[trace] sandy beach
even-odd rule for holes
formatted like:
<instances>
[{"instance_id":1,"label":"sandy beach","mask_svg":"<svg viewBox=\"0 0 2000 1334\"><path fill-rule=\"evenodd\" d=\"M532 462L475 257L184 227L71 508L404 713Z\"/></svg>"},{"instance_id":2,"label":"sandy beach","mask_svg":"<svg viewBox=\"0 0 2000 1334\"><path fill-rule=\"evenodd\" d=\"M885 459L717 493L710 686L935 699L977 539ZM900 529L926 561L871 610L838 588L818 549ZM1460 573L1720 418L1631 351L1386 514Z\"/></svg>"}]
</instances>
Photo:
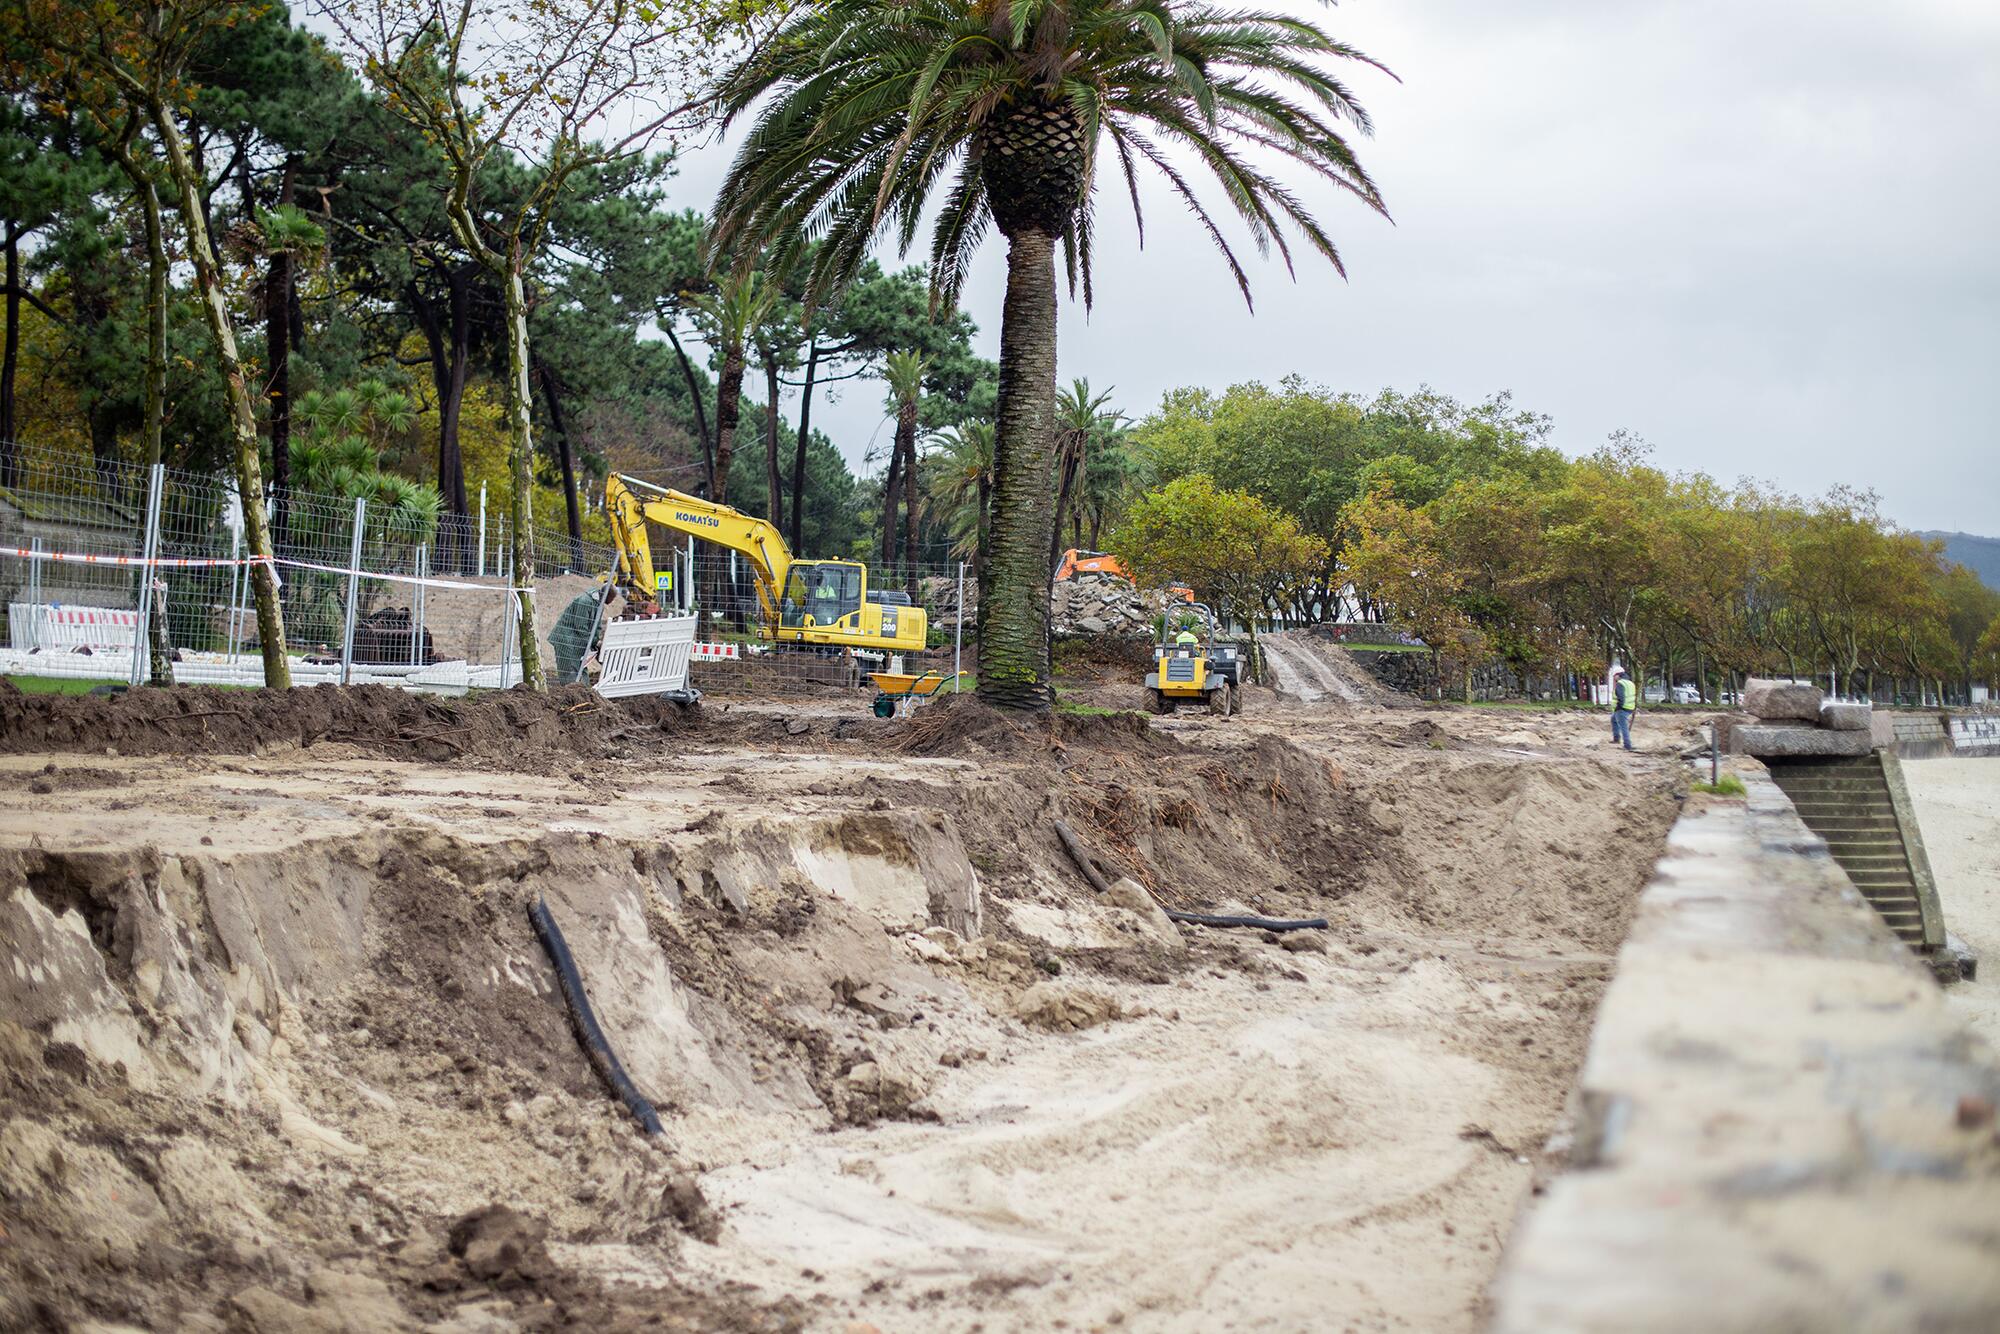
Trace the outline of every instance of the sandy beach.
<instances>
[{"instance_id":1,"label":"sandy beach","mask_svg":"<svg viewBox=\"0 0 2000 1334\"><path fill-rule=\"evenodd\" d=\"M1906 761L1903 765L1937 883L1946 927L1980 956L1978 979L1948 988L1948 1002L1973 1023L1987 1040L2000 1046L2000 759L1961 757Z\"/></svg>"}]
</instances>

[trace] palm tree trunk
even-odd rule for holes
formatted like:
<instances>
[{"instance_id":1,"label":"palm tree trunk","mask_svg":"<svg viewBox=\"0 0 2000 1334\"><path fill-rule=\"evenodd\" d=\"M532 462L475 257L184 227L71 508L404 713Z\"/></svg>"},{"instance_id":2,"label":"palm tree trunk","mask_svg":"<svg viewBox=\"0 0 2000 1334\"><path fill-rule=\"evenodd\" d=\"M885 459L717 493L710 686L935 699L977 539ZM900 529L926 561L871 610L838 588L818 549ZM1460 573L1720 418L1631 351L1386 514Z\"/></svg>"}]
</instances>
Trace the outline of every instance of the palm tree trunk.
<instances>
[{"instance_id":1,"label":"palm tree trunk","mask_svg":"<svg viewBox=\"0 0 2000 1334\"><path fill-rule=\"evenodd\" d=\"M990 550L980 574L978 695L987 702L1005 708L1043 711L1053 705L1050 683L1048 546L1052 532L1050 437L1055 405L1057 324L1053 237L1030 226L1008 235L1008 276L1003 312Z\"/></svg>"},{"instance_id":2,"label":"palm tree trunk","mask_svg":"<svg viewBox=\"0 0 2000 1334\"><path fill-rule=\"evenodd\" d=\"M775 528L782 523L783 501L779 460L779 399L780 391L778 366L774 355L767 355L763 360L767 394L767 411L764 425L767 481L767 516Z\"/></svg>"},{"instance_id":3,"label":"palm tree trunk","mask_svg":"<svg viewBox=\"0 0 2000 1334\"><path fill-rule=\"evenodd\" d=\"M282 689L291 685L277 581L271 561L273 550L266 520L259 437L250 388L244 372L222 274L206 223L203 184L172 110L156 100L147 109L165 154L168 170L179 195L188 253L227 396L239 499L244 520L247 555L257 562L251 569L265 684Z\"/></svg>"},{"instance_id":4,"label":"palm tree trunk","mask_svg":"<svg viewBox=\"0 0 2000 1334\"><path fill-rule=\"evenodd\" d=\"M990 472L979 479L977 533L974 556L975 578L985 567L987 554L990 548L992 486Z\"/></svg>"},{"instance_id":5,"label":"palm tree trunk","mask_svg":"<svg viewBox=\"0 0 2000 1334\"><path fill-rule=\"evenodd\" d=\"M1055 465L1059 481L1048 551L1049 575L1051 582L1058 565L1061 553L1063 523L1070 506L1073 481L1075 474L1073 451L1078 443L1073 438L1064 440Z\"/></svg>"},{"instance_id":6,"label":"palm tree trunk","mask_svg":"<svg viewBox=\"0 0 2000 1334\"><path fill-rule=\"evenodd\" d=\"M716 440L710 498L719 503L725 502L734 450L734 438L740 415L740 396L746 361L739 345L726 348L718 384L716 410Z\"/></svg>"},{"instance_id":7,"label":"palm tree trunk","mask_svg":"<svg viewBox=\"0 0 2000 1334\"><path fill-rule=\"evenodd\" d=\"M807 451L813 394L820 351L817 341L813 340L809 347L803 384L798 433L795 445L792 474L790 541L794 551L803 551L803 500L806 484Z\"/></svg>"},{"instance_id":8,"label":"palm tree trunk","mask_svg":"<svg viewBox=\"0 0 2000 1334\"><path fill-rule=\"evenodd\" d=\"M918 510L919 490L915 441L917 432L918 405L914 400L900 404L898 415L897 444L902 456L902 500L905 514L902 559L906 565L913 566L917 560L919 515Z\"/></svg>"},{"instance_id":9,"label":"palm tree trunk","mask_svg":"<svg viewBox=\"0 0 2000 1334\"><path fill-rule=\"evenodd\" d=\"M894 565L897 544L899 493L902 458L900 438L892 443L892 451L885 479L882 524L882 561L885 568Z\"/></svg>"}]
</instances>

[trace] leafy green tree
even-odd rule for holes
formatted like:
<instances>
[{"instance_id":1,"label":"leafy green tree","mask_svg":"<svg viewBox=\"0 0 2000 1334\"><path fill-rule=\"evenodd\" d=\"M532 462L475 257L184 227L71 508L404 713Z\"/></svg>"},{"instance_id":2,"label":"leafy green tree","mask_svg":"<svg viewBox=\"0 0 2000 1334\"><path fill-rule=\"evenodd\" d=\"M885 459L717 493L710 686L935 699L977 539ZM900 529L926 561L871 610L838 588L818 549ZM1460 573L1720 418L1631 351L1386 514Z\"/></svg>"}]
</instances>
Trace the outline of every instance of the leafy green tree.
<instances>
[{"instance_id":1,"label":"leafy green tree","mask_svg":"<svg viewBox=\"0 0 2000 1334\"><path fill-rule=\"evenodd\" d=\"M1052 525L1050 447L1055 408L1056 250L1089 303L1094 171L1100 161L1115 160L1136 205L1138 164L1154 167L1205 226L1248 296L1243 267L1165 147L1185 148L1217 181L1259 246L1275 245L1289 263L1288 225L1338 268L1334 242L1285 184L1239 150L1255 144L1379 209L1381 200L1334 122L1367 127L1366 113L1320 63L1364 58L1301 19L1147 0L1020 0L1008 7L993 0L832 0L788 15L773 40L738 68L723 98L731 116L763 107L723 186L717 207L717 239L724 248L771 243L782 260L814 243L808 293L825 297L853 275L878 231L891 231L907 249L935 204L930 270L938 299L954 305L972 252L990 224L1008 240L991 547L982 568L979 693L992 703L1025 709L1050 706L1047 553Z\"/></svg>"},{"instance_id":2,"label":"leafy green tree","mask_svg":"<svg viewBox=\"0 0 2000 1334\"><path fill-rule=\"evenodd\" d=\"M618 4L554 5L538 0L497 0L481 5L435 0L320 0L318 9L392 109L411 123L434 150L455 242L500 288L505 316L513 577L529 585L534 581L532 363L528 322L528 276L546 240L549 216L579 172L645 155L659 138L693 127L703 116L702 67L739 32L754 8L689 0L676 6ZM530 181L498 218L483 215L472 195L490 161L510 155L529 167ZM523 680L538 690L543 683L533 598L522 598L519 613ZM649 108L617 138L595 139L611 110L635 103ZM727 461L718 456L717 482L727 479ZM733 397L726 395L718 409L735 410Z\"/></svg>"},{"instance_id":3,"label":"leafy green tree","mask_svg":"<svg viewBox=\"0 0 2000 1334\"><path fill-rule=\"evenodd\" d=\"M1293 517L1248 493L1221 488L1203 474L1189 474L1137 500L1110 539L1110 547L1141 585L1162 586L1178 581L1189 585L1200 599L1251 624L1253 632L1256 618L1290 611L1296 595L1327 558L1322 540L1304 532Z\"/></svg>"},{"instance_id":4,"label":"leafy green tree","mask_svg":"<svg viewBox=\"0 0 2000 1334\"><path fill-rule=\"evenodd\" d=\"M217 34L250 20L260 8L243 0L144 0L130 5L79 7L62 0L25 0L4 10L7 25L0 35L11 49L39 41L47 57L32 72L46 100L74 99L117 142L126 142L140 120L151 131L178 199L186 250L228 398L235 469L249 555L264 560L252 569L265 679L270 686L288 686L290 677L263 498L263 483L256 417L219 256L207 224L207 176L191 154L184 119L198 87L189 70L196 53Z\"/></svg>"},{"instance_id":5,"label":"leafy green tree","mask_svg":"<svg viewBox=\"0 0 2000 1334\"><path fill-rule=\"evenodd\" d=\"M1448 538L1427 508L1407 505L1386 488L1376 489L1355 504L1350 516L1353 534L1340 560L1353 579L1399 623L1423 641L1431 654L1434 680L1441 695L1447 667L1466 669L1488 650L1488 641L1466 609L1469 580Z\"/></svg>"},{"instance_id":6,"label":"leafy green tree","mask_svg":"<svg viewBox=\"0 0 2000 1334\"><path fill-rule=\"evenodd\" d=\"M1944 625L1955 659L1956 675L1969 698L1984 635L2000 616L2000 593L1985 585L1974 572L1961 565L1952 564L1933 580L1933 587L1944 614Z\"/></svg>"}]
</instances>

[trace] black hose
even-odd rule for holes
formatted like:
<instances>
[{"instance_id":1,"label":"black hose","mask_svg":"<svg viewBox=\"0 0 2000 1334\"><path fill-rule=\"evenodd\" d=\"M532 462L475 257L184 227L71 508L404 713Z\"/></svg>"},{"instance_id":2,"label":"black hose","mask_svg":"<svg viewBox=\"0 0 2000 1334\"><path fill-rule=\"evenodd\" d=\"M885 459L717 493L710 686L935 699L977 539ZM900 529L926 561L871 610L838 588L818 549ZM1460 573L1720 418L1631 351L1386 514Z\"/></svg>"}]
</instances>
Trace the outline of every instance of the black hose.
<instances>
[{"instance_id":1,"label":"black hose","mask_svg":"<svg viewBox=\"0 0 2000 1334\"><path fill-rule=\"evenodd\" d=\"M555 968L574 1029L588 1059L613 1094L618 1096L647 1134L663 1135L663 1127L653 1107L630 1079L598 1024L578 971L564 939L544 901L538 898L528 909L529 918Z\"/></svg>"},{"instance_id":2,"label":"black hose","mask_svg":"<svg viewBox=\"0 0 2000 1334\"><path fill-rule=\"evenodd\" d=\"M1215 928L1246 928L1282 932L1307 929L1328 929L1329 923L1325 918L1297 919L1275 919L1251 916L1222 916L1167 910L1167 915L1171 920Z\"/></svg>"}]
</instances>

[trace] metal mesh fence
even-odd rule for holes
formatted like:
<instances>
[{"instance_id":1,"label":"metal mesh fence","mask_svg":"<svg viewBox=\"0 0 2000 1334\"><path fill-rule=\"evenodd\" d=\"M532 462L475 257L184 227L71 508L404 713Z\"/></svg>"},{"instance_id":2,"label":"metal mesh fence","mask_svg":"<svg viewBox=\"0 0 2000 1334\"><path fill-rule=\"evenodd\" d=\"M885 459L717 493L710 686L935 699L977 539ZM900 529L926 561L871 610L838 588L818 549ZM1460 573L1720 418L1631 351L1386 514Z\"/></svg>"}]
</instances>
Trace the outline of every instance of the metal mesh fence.
<instances>
[{"instance_id":1,"label":"metal mesh fence","mask_svg":"<svg viewBox=\"0 0 2000 1334\"><path fill-rule=\"evenodd\" d=\"M169 469L18 456L8 478L0 478L0 584L6 615L0 674L136 683L165 676L183 683L262 684L262 661L242 509L228 478ZM873 698L878 673L947 681L970 651L970 573L961 565L868 566L846 561L809 589L764 587L745 557L708 543L656 531L654 554L663 573L652 599L603 596L604 577L617 563L614 549L538 526L533 536L537 577L532 589L542 661L551 681L589 679L608 624L654 614L698 616L689 683L706 693L737 699L790 696ZM294 683L376 682L445 691L511 686L521 675L508 528L497 516L427 515L338 496L293 492L271 495L266 506Z\"/></svg>"}]
</instances>

